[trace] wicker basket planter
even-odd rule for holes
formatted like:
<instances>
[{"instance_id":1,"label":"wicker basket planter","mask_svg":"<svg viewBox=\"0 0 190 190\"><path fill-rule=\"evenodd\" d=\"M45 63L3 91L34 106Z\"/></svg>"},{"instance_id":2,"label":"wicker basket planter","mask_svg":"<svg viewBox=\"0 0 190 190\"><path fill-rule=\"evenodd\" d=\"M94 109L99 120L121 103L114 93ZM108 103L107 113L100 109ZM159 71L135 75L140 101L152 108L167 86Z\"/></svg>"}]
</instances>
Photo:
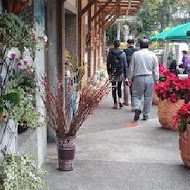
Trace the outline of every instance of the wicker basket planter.
<instances>
[{"instance_id":1,"label":"wicker basket planter","mask_svg":"<svg viewBox=\"0 0 190 190\"><path fill-rule=\"evenodd\" d=\"M173 116L175 115L177 111L181 106L184 102L184 100L178 100L178 102L174 103L171 102L166 100L159 100L158 105L158 115L159 121L164 129L173 130L173 131L177 131L177 129L172 127Z\"/></svg>"},{"instance_id":2,"label":"wicker basket planter","mask_svg":"<svg viewBox=\"0 0 190 190\"><path fill-rule=\"evenodd\" d=\"M187 127L186 131L184 133L180 133L179 140L179 148L181 156L182 159L185 165L189 168L190 168L190 124L188 124Z\"/></svg>"},{"instance_id":3,"label":"wicker basket planter","mask_svg":"<svg viewBox=\"0 0 190 190\"><path fill-rule=\"evenodd\" d=\"M158 105L159 98L158 97L156 93L157 92L154 92L153 97L152 105L153 104L154 105Z\"/></svg>"}]
</instances>

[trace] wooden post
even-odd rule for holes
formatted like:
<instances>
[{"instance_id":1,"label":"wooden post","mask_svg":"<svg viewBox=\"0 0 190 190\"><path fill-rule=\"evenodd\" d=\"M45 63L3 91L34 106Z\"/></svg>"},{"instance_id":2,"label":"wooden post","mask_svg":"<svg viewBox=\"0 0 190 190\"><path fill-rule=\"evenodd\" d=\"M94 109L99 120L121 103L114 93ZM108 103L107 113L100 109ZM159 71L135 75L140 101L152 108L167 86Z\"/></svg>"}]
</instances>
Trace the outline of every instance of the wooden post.
<instances>
[{"instance_id":1,"label":"wooden post","mask_svg":"<svg viewBox=\"0 0 190 190\"><path fill-rule=\"evenodd\" d=\"M82 40L81 42L82 38L82 16L81 12L82 8L82 0L78 0L78 63L80 67L82 64Z\"/></svg>"},{"instance_id":2,"label":"wooden post","mask_svg":"<svg viewBox=\"0 0 190 190\"><path fill-rule=\"evenodd\" d=\"M94 21L94 26L95 30L94 39L95 37L94 42L94 74L96 72L97 68L97 26L96 24L97 20L97 16ZM97 10L97 1L94 5L94 14L96 14Z\"/></svg>"},{"instance_id":3,"label":"wooden post","mask_svg":"<svg viewBox=\"0 0 190 190\"><path fill-rule=\"evenodd\" d=\"M91 25L92 27L91 23L92 25L91 21L90 17L91 19L91 14L92 10L91 12L91 6L90 9L88 11L88 32L87 36L88 40L88 45L87 43L88 47L87 46L88 50L88 77L91 77L91 39L92 41L91 37L92 39ZM92 2L90 1L92 0L88 0L88 3Z\"/></svg>"}]
</instances>

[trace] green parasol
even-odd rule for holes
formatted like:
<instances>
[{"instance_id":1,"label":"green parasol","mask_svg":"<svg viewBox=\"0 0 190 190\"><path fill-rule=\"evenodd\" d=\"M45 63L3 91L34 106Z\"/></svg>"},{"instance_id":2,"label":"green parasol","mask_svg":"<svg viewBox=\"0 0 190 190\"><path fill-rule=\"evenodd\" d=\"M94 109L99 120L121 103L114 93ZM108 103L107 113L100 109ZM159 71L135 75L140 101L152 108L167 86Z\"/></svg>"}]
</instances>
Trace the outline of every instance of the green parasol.
<instances>
[{"instance_id":1,"label":"green parasol","mask_svg":"<svg viewBox=\"0 0 190 190\"><path fill-rule=\"evenodd\" d=\"M190 41L190 36L186 34L189 33L190 29L190 22L184 24L178 25L169 29L165 30L162 32L151 37L150 40L153 41Z\"/></svg>"}]
</instances>

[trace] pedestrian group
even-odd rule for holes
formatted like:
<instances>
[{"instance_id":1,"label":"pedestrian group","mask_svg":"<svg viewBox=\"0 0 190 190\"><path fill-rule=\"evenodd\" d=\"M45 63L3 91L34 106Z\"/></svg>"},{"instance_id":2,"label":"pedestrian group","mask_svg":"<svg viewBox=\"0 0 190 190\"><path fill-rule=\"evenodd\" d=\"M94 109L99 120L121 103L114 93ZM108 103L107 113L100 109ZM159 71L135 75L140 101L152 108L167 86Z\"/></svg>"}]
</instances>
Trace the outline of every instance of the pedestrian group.
<instances>
[{"instance_id":1,"label":"pedestrian group","mask_svg":"<svg viewBox=\"0 0 190 190\"><path fill-rule=\"evenodd\" d=\"M124 105L128 105L131 100L132 111L135 112L134 121L138 121L142 112L143 116L143 120L147 120L149 116L151 108L154 89L154 85L158 82L159 78L159 71L158 60L155 54L148 50L149 46L149 40L144 38L144 39L140 40L140 50L137 50L134 46L134 40L131 39L127 41L128 45L128 48L123 50L120 49L120 41L115 39L114 44L114 48L110 49L108 54L107 61L107 70L110 80L112 84L112 94L114 102L114 109L122 108L124 103ZM124 98L122 102L122 82L123 84L123 90ZM129 101L129 94L131 95L131 99Z\"/></svg>"}]
</instances>

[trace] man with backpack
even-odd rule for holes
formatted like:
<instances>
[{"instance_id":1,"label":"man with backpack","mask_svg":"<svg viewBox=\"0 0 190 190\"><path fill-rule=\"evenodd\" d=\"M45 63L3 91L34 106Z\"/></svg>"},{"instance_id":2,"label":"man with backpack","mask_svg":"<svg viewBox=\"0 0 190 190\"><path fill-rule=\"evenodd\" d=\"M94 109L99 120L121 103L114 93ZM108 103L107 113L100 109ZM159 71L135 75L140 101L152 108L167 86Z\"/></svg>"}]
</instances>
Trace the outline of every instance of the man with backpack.
<instances>
[{"instance_id":1,"label":"man with backpack","mask_svg":"<svg viewBox=\"0 0 190 190\"><path fill-rule=\"evenodd\" d=\"M132 39L128 39L127 42L128 48L126 49L124 49L125 55L126 53L127 64L127 68L129 68L130 63L132 55L135 51L139 51L134 47L134 40ZM129 97L131 95L131 91L132 93L131 87L128 86L123 83L123 87L124 99L124 105L127 105L128 107L129 103ZM134 111L134 107L132 102L131 100L132 111ZM130 95L129 94L130 92Z\"/></svg>"},{"instance_id":2,"label":"man with backpack","mask_svg":"<svg viewBox=\"0 0 190 190\"><path fill-rule=\"evenodd\" d=\"M119 48L120 46L120 42L119 40L115 40L114 43L114 48L110 49L107 59L107 71L112 84L112 94L114 102L114 107L112 108L117 109L118 107L118 103L119 105L119 107L121 108L123 107L123 103L121 102L122 94L121 86L123 81L126 79L126 64L127 64L126 60L126 56L124 52ZM118 95L118 99L117 97Z\"/></svg>"}]
</instances>

